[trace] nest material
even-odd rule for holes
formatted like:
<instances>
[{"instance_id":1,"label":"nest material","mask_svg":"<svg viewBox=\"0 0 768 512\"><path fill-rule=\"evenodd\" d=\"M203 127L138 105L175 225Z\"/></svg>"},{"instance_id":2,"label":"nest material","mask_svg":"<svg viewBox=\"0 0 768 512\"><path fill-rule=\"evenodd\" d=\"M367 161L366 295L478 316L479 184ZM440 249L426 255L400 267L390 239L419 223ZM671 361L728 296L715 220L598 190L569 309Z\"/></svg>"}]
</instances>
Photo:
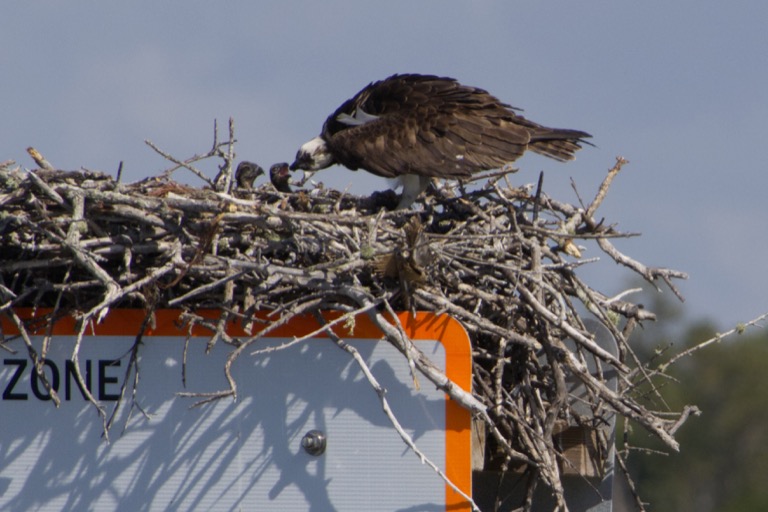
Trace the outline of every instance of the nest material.
<instances>
[{"instance_id":1,"label":"nest material","mask_svg":"<svg viewBox=\"0 0 768 512\"><path fill-rule=\"evenodd\" d=\"M511 188L503 174L493 176L471 192L462 184L432 188L416 211L389 211L396 198L388 193L361 198L320 187L286 194L277 192L270 183L239 190L227 157L220 177L204 189L181 185L166 175L127 185L99 172L55 170L42 159L41 169L25 172L10 162L0 166L0 311L23 328L13 309L25 306L50 306L56 316L73 315L79 320L81 339L86 325L116 307L183 308L190 320L205 322L192 313L198 308L219 308L223 320L239 320L246 328L263 333L297 315L332 309L351 314L368 314L415 367L485 423L489 441L486 459L503 469L517 461L533 472L530 491L539 480L549 486L563 511L562 455L552 436L563 423L597 425L617 414L642 425L673 449L678 447L673 435L682 418L649 410L631 392L646 377L628 340L634 327L654 315L621 297L610 298L579 278L579 267L597 260L582 258L577 243L592 246L651 282L664 281L677 293L671 280L686 275L669 269L647 267L617 250L611 239L624 236L595 214L624 161L618 158L591 204L581 207L557 201L539 190ZM471 336L474 356L473 393L453 387L385 318L393 310L423 310L448 313L461 321ZM607 329L619 349L613 353L600 346L585 324L589 317ZM210 322L213 342L231 343L237 352L251 340L231 339L221 328L222 322ZM606 384L605 372L589 371L590 360L619 374L618 390ZM253 326L252 311L272 310L269 324ZM566 379L579 383L587 393L579 399L568 393ZM29 345L31 358L39 357Z\"/></svg>"}]
</instances>

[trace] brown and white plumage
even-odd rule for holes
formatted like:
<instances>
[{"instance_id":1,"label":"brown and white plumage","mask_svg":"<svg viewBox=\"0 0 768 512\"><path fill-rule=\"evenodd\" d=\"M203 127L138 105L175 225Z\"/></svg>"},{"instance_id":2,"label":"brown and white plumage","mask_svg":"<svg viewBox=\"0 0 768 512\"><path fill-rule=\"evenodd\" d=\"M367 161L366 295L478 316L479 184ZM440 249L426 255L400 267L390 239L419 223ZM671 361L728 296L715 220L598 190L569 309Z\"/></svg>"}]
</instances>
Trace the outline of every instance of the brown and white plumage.
<instances>
[{"instance_id":1,"label":"brown and white plumage","mask_svg":"<svg viewBox=\"0 0 768 512\"><path fill-rule=\"evenodd\" d=\"M404 183L404 194L399 207L407 207L425 189L431 177L452 179L467 178L476 172L498 168L517 160L527 149L561 161L571 160L589 134L581 131L549 128L534 123L517 114L514 109L482 89L462 85L453 79L428 75L407 74L394 76L370 84L344 103L326 120L320 136L304 144L299 150L291 169L318 170L337 163L354 170L362 168L376 175L389 178L408 177Z\"/></svg>"}]
</instances>

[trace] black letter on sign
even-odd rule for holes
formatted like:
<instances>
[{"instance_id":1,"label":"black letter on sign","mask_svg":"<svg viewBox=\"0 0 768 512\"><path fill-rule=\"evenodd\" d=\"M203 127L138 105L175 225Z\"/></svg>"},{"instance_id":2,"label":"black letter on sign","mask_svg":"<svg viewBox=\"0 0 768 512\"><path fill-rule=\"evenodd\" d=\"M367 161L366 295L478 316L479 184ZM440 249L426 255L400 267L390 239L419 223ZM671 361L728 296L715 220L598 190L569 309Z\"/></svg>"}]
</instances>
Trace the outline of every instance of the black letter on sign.
<instances>
[{"instance_id":1,"label":"black letter on sign","mask_svg":"<svg viewBox=\"0 0 768 512\"><path fill-rule=\"evenodd\" d=\"M45 400L43 401L51 400L51 395L43 388L42 392L39 385L42 379L39 376L36 371L32 371L31 376L31 386L33 394L40 400ZM44 359L42 362L44 366L48 366L51 370L51 377L49 383L54 391L58 391L59 385L59 370L53 362Z\"/></svg>"},{"instance_id":2,"label":"black letter on sign","mask_svg":"<svg viewBox=\"0 0 768 512\"><path fill-rule=\"evenodd\" d=\"M68 358L65 362L65 400L71 400L71 382L75 383L80 391L83 399L87 398L85 391L76 377L75 366L74 362ZM87 390L91 392L91 360L85 360L85 372L82 376Z\"/></svg>"},{"instance_id":3,"label":"black letter on sign","mask_svg":"<svg viewBox=\"0 0 768 512\"><path fill-rule=\"evenodd\" d=\"M115 401L119 400L120 396L119 394L109 393L106 392L106 384L114 384L118 383L118 377L106 377L106 368L111 367L118 367L122 364L119 359L117 360L99 360L98 378L99 390L99 400L108 401Z\"/></svg>"},{"instance_id":4,"label":"black letter on sign","mask_svg":"<svg viewBox=\"0 0 768 512\"><path fill-rule=\"evenodd\" d=\"M3 400L27 400L29 396L25 393L14 393L13 390L16 385L19 381L27 364L27 359L4 359L4 365L7 366L11 365L17 367L14 373L4 391L2 396Z\"/></svg>"}]
</instances>

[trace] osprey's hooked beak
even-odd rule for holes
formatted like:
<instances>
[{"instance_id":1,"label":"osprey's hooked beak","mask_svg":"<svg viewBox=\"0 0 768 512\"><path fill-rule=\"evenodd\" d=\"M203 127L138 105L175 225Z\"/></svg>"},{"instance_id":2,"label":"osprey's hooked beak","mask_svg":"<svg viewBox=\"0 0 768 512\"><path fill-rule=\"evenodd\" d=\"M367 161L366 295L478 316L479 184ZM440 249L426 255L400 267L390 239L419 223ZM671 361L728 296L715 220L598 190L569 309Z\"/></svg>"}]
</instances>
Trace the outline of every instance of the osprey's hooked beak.
<instances>
[{"instance_id":1,"label":"osprey's hooked beak","mask_svg":"<svg viewBox=\"0 0 768 512\"><path fill-rule=\"evenodd\" d=\"M315 171L326 168L334 163L334 159L325 141L320 137L316 137L301 146L296 155L295 161L291 164L290 169L295 170L301 169L307 171Z\"/></svg>"}]
</instances>

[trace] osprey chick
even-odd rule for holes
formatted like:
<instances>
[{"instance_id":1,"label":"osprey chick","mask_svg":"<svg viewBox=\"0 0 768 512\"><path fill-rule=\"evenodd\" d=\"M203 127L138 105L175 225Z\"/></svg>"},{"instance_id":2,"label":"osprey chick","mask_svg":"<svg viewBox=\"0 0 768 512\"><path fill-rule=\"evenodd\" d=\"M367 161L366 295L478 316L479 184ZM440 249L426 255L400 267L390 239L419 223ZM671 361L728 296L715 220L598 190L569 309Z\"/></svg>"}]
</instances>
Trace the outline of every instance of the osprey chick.
<instances>
[{"instance_id":1,"label":"osprey chick","mask_svg":"<svg viewBox=\"0 0 768 512\"><path fill-rule=\"evenodd\" d=\"M572 160L576 152L590 135L582 131L548 128L530 121L515 113L514 109L482 89L462 85L452 78L413 74L396 75L370 84L340 106L325 122L320 135L301 146L290 169L314 171L339 163L352 170L363 169L385 178L402 178L403 192L398 208L408 207L427 186L432 177L451 179L467 178L476 172L498 168L516 160L528 149L560 161Z\"/></svg>"},{"instance_id":2,"label":"osprey chick","mask_svg":"<svg viewBox=\"0 0 768 512\"><path fill-rule=\"evenodd\" d=\"M253 184L256 178L264 174L263 169L258 164L247 161L241 161L238 165L236 169L235 177L238 188L249 190L253 188Z\"/></svg>"},{"instance_id":3,"label":"osprey chick","mask_svg":"<svg viewBox=\"0 0 768 512\"><path fill-rule=\"evenodd\" d=\"M269 175L270 173L270 180L275 189L279 192L284 193L291 193L289 165L284 162L273 164L270 168Z\"/></svg>"}]
</instances>

